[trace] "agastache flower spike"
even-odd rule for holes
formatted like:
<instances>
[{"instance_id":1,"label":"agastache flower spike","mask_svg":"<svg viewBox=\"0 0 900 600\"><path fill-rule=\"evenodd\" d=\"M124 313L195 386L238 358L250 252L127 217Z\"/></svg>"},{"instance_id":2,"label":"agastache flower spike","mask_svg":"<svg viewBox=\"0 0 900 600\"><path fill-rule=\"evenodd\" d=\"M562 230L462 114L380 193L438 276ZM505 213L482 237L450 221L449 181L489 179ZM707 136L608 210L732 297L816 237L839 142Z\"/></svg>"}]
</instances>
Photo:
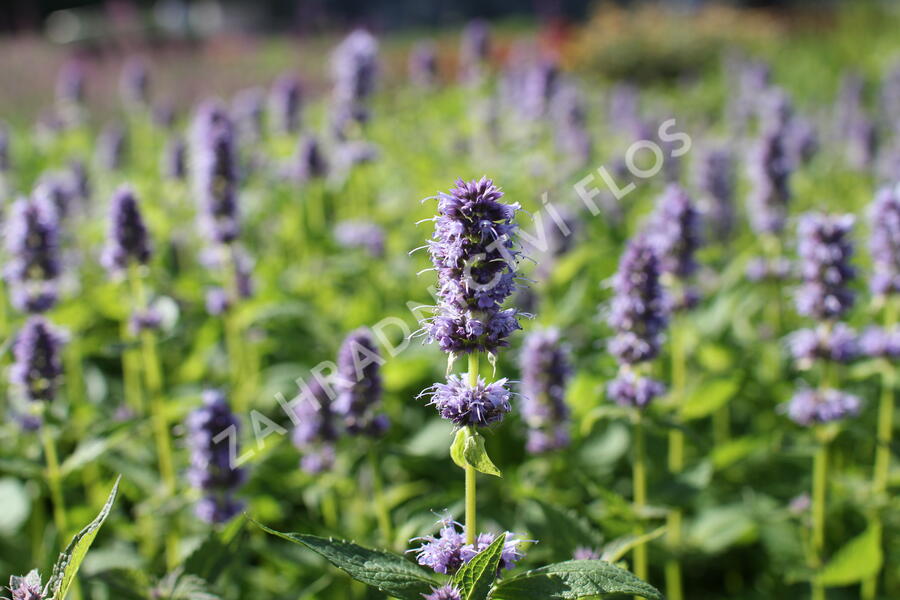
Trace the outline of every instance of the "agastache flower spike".
<instances>
[{"instance_id":1,"label":"agastache flower spike","mask_svg":"<svg viewBox=\"0 0 900 600\"><path fill-rule=\"evenodd\" d=\"M450 575L456 573L461 567L493 543L497 536L491 533L482 533L477 536L475 544L467 544L465 527L448 517L440 521L441 526L437 536L426 536L409 540L424 542L418 549L409 551L416 553L418 564L431 568L434 572ZM515 534L506 531L506 538L503 546L498 574L502 570L510 570L525 556L520 547L525 541L517 538Z\"/></svg>"},{"instance_id":2,"label":"agastache flower spike","mask_svg":"<svg viewBox=\"0 0 900 600\"><path fill-rule=\"evenodd\" d=\"M115 124L110 124L102 131L97 144L97 158L101 167L107 170L114 171L122 169L127 159L127 148L128 144L127 131L121 125Z\"/></svg>"},{"instance_id":3,"label":"agastache flower spike","mask_svg":"<svg viewBox=\"0 0 900 600\"><path fill-rule=\"evenodd\" d=\"M805 388L796 392L790 401L784 409L791 420L802 426L809 426L827 423L844 419L857 414L860 409L860 401L858 397L839 390L832 389L818 390Z\"/></svg>"},{"instance_id":4,"label":"agastache flower spike","mask_svg":"<svg viewBox=\"0 0 900 600\"><path fill-rule=\"evenodd\" d=\"M186 422L188 441L191 451L191 460L187 475L191 485L204 494L196 508L197 517L208 523L225 523L242 511L243 503L234 498L233 493L245 482L246 472L232 464L230 443L237 435L240 424L237 418L231 411L224 394L216 390L208 390L203 393L203 405L188 415Z\"/></svg>"},{"instance_id":5,"label":"agastache flower spike","mask_svg":"<svg viewBox=\"0 0 900 600\"><path fill-rule=\"evenodd\" d=\"M533 333L526 338L520 359L522 378L522 416L529 428L527 448L530 453L539 453L564 447L569 443L569 421L570 411L565 401L566 386L572 373L571 360L568 347L563 344L558 331L553 329L543 332Z\"/></svg>"},{"instance_id":6,"label":"agastache flower spike","mask_svg":"<svg viewBox=\"0 0 900 600\"><path fill-rule=\"evenodd\" d=\"M682 188L676 185L670 185L659 200L649 233L649 238L658 255L662 272L667 275L681 286L677 303L678 308L690 308L696 299L695 292L684 287L685 280L693 275L698 267L694 254L701 245L701 217L692 200Z\"/></svg>"},{"instance_id":7,"label":"agastache flower spike","mask_svg":"<svg viewBox=\"0 0 900 600\"><path fill-rule=\"evenodd\" d=\"M478 352L496 353L498 348L508 345L507 337L519 327L517 309L501 309L502 304L515 290L516 268L520 252L517 240L518 227L513 219L520 205L500 203L503 193L488 178L467 182L458 179L457 186L448 193L439 194L438 215L435 219L435 233L428 246L438 277L438 314L426 327L429 340L437 342L443 351L455 354Z\"/></svg>"},{"instance_id":8,"label":"agastache flower spike","mask_svg":"<svg viewBox=\"0 0 900 600\"><path fill-rule=\"evenodd\" d=\"M292 438L294 444L302 454L300 465L303 470L311 474L319 473L332 468L335 459L334 444L339 437L338 418L334 413L330 393L318 379L314 378L303 388L294 408L297 419Z\"/></svg>"},{"instance_id":9,"label":"agastache flower spike","mask_svg":"<svg viewBox=\"0 0 900 600\"><path fill-rule=\"evenodd\" d=\"M56 207L47 199L27 199L23 198L13 203L6 226L6 244L10 259L5 270L5 275L11 286L13 303L16 308L30 312L43 312L52 307L57 300L56 281L60 274L59 225Z\"/></svg>"},{"instance_id":10,"label":"agastache flower spike","mask_svg":"<svg viewBox=\"0 0 900 600\"><path fill-rule=\"evenodd\" d=\"M437 383L420 394L431 399L429 404L435 406L442 418L446 419L461 427L468 426L484 427L500 422L511 409L511 394L506 388L506 378L490 383L479 377L477 383L473 386L468 383L468 375L464 378L451 373L445 383Z\"/></svg>"},{"instance_id":11,"label":"agastache flower spike","mask_svg":"<svg viewBox=\"0 0 900 600\"><path fill-rule=\"evenodd\" d=\"M362 328L350 333L342 344L337 357L338 374L335 385L337 396L333 405L335 412L343 417L347 429L351 434L380 435L387 429L388 423L386 416L375 414L381 404L382 386L380 368L384 361L380 356L375 340L368 329Z\"/></svg>"},{"instance_id":12,"label":"agastache flower spike","mask_svg":"<svg viewBox=\"0 0 900 600\"><path fill-rule=\"evenodd\" d=\"M463 600L459 590L451 585L447 584L438 588L433 588L431 593L423 596L424 600Z\"/></svg>"},{"instance_id":13,"label":"agastache flower spike","mask_svg":"<svg viewBox=\"0 0 900 600\"><path fill-rule=\"evenodd\" d=\"M778 234L784 230L791 193L789 183L792 167L782 130L773 127L765 132L751 155L750 174L754 185L748 199L751 224L757 233Z\"/></svg>"},{"instance_id":14,"label":"agastache flower spike","mask_svg":"<svg viewBox=\"0 0 900 600\"><path fill-rule=\"evenodd\" d=\"M706 204L706 212L708 223L712 224L711 230L721 241L730 237L735 226L734 190L735 186L734 173L734 162L732 154L726 148L715 148L709 150L702 156L696 173L697 185Z\"/></svg>"},{"instance_id":15,"label":"agastache flower spike","mask_svg":"<svg viewBox=\"0 0 900 600\"><path fill-rule=\"evenodd\" d=\"M872 292L880 297L900 293L900 194L896 188L884 188L878 191L870 210L871 233L869 243L873 264L873 272L870 284Z\"/></svg>"},{"instance_id":16,"label":"agastache flower spike","mask_svg":"<svg viewBox=\"0 0 900 600\"><path fill-rule=\"evenodd\" d=\"M410 79L413 83L424 88L431 88L436 84L438 76L438 67L437 54L434 45L428 42L424 42L416 45L410 53L408 61L408 71Z\"/></svg>"},{"instance_id":17,"label":"agastache flower spike","mask_svg":"<svg viewBox=\"0 0 900 600\"><path fill-rule=\"evenodd\" d=\"M14 364L11 366L9 376L12 383L20 387L26 399L32 402L51 402L55 397L63 371L60 354L63 341L61 334L54 329L49 322L40 317L31 317L17 336L13 348Z\"/></svg>"},{"instance_id":18,"label":"agastache flower spike","mask_svg":"<svg viewBox=\"0 0 900 600\"><path fill-rule=\"evenodd\" d=\"M301 112L303 97L300 81L292 75L284 75L277 80L273 86L270 96L270 110L275 130L280 133L288 134L297 132L300 128Z\"/></svg>"},{"instance_id":19,"label":"agastache flower spike","mask_svg":"<svg viewBox=\"0 0 900 600\"><path fill-rule=\"evenodd\" d=\"M853 248L852 242L848 239L854 223L853 215L827 215L808 213L802 216L798 228L798 251L801 261L801 276L803 282L796 295L797 310L800 314L821 320L830 320L840 317L852 307L855 295L849 288L850 280L855 276L855 270L850 264Z\"/></svg>"},{"instance_id":20,"label":"agastache flower spike","mask_svg":"<svg viewBox=\"0 0 900 600\"><path fill-rule=\"evenodd\" d=\"M114 194L111 201L109 228L107 243L102 256L102 263L109 272L120 272L127 269L131 263L143 265L149 261L152 255L152 251L148 232L141 213L137 198L133 190L127 187L120 187Z\"/></svg>"},{"instance_id":21,"label":"agastache flower spike","mask_svg":"<svg viewBox=\"0 0 900 600\"><path fill-rule=\"evenodd\" d=\"M329 169L328 161L322 148L317 138L313 136L305 136L300 141L298 145L294 162L292 175L300 181L308 181L325 177L328 173Z\"/></svg>"},{"instance_id":22,"label":"agastache flower spike","mask_svg":"<svg viewBox=\"0 0 900 600\"><path fill-rule=\"evenodd\" d=\"M122 69L119 84L119 90L123 103L128 107L141 107L149 105L150 81L148 67L142 58L134 57L127 60Z\"/></svg>"},{"instance_id":23,"label":"agastache flower spike","mask_svg":"<svg viewBox=\"0 0 900 600\"><path fill-rule=\"evenodd\" d=\"M224 112L219 112L214 108L210 108L207 112L201 113L195 126L194 178L201 204L201 224L212 240L218 243L231 243L236 239L240 231L237 197L237 181L238 175L234 129L230 120Z\"/></svg>"},{"instance_id":24,"label":"agastache flower spike","mask_svg":"<svg viewBox=\"0 0 900 600\"><path fill-rule=\"evenodd\" d=\"M489 23L480 19L471 21L464 29L462 33L460 51L460 80L470 83L475 83L482 77L485 63L489 60L491 52L491 39Z\"/></svg>"},{"instance_id":25,"label":"agastache flower spike","mask_svg":"<svg viewBox=\"0 0 900 600\"><path fill-rule=\"evenodd\" d=\"M374 36L362 29L357 29L345 38L332 54L332 74L334 82L334 95L338 113L350 118L337 118L345 124L352 119L362 124L368 120L368 109L366 102L375 90L379 68L378 61L378 43Z\"/></svg>"}]
</instances>

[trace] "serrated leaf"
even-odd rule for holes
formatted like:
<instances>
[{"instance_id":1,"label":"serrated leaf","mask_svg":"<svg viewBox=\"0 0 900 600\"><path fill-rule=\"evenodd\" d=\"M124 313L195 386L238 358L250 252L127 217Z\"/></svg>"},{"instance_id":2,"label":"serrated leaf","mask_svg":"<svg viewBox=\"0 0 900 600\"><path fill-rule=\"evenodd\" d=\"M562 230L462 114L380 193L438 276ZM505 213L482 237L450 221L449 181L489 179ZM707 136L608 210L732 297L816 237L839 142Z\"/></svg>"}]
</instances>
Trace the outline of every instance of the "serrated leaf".
<instances>
[{"instance_id":1,"label":"serrated leaf","mask_svg":"<svg viewBox=\"0 0 900 600\"><path fill-rule=\"evenodd\" d=\"M505 533L497 537L487 548L480 552L467 563L463 565L451 579L451 584L461 591L462 600L485 600L496 578L506 537Z\"/></svg>"},{"instance_id":2,"label":"serrated leaf","mask_svg":"<svg viewBox=\"0 0 900 600\"><path fill-rule=\"evenodd\" d=\"M662 594L652 586L639 579L631 573L607 562L595 560L574 560L549 565L500 582L495 588L492 594L492 600L572 600L589 597L602 597L615 594L625 594L638 596L651 600L662 600Z\"/></svg>"},{"instance_id":3,"label":"serrated leaf","mask_svg":"<svg viewBox=\"0 0 900 600\"><path fill-rule=\"evenodd\" d=\"M656 539L663 535L667 529L665 525L640 536L630 535L621 537L614 540L604 546L601 560L612 563L616 563L622 559L625 555L633 549Z\"/></svg>"},{"instance_id":4,"label":"serrated leaf","mask_svg":"<svg viewBox=\"0 0 900 600\"><path fill-rule=\"evenodd\" d=\"M451 448L451 457L455 464L461 468L472 467L482 473L495 476L502 477L500 470L493 463L487 453L483 436L467 427L458 430Z\"/></svg>"},{"instance_id":5,"label":"serrated leaf","mask_svg":"<svg viewBox=\"0 0 900 600\"><path fill-rule=\"evenodd\" d=\"M870 526L861 534L852 539L837 551L830 561L823 567L816 579L824 586L846 586L864 580L879 573L883 563L883 554L876 528Z\"/></svg>"},{"instance_id":6,"label":"serrated leaf","mask_svg":"<svg viewBox=\"0 0 900 600\"><path fill-rule=\"evenodd\" d=\"M686 421L704 418L710 415L723 406L735 395L740 383L734 379L718 379L705 383L687 397L681 407L680 414L681 419Z\"/></svg>"},{"instance_id":7,"label":"serrated leaf","mask_svg":"<svg viewBox=\"0 0 900 600\"><path fill-rule=\"evenodd\" d=\"M109 515L116 498L121 477L118 477L102 509L95 519L75 536L66 549L60 556L53 568L51 577L44 590L44 596L51 600L64 600L87 553L103 524Z\"/></svg>"},{"instance_id":8,"label":"serrated leaf","mask_svg":"<svg viewBox=\"0 0 900 600\"><path fill-rule=\"evenodd\" d=\"M356 580L402 600L421 600L423 595L430 593L433 588L442 585L428 573L403 557L386 551L370 549L342 540L334 540L311 535L278 532L254 521L254 523L268 533L308 548L321 556Z\"/></svg>"}]
</instances>

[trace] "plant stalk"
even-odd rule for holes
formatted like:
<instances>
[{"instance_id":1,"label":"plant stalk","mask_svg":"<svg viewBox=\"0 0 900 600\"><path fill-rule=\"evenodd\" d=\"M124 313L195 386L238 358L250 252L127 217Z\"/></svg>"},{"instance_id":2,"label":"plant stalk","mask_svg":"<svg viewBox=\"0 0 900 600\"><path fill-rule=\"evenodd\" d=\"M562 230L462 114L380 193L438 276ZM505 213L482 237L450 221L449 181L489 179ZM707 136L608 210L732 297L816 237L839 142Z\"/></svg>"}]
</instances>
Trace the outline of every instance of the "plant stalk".
<instances>
[{"instance_id":1,"label":"plant stalk","mask_svg":"<svg viewBox=\"0 0 900 600\"><path fill-rule=\"evenodd\" d=\"M673 557L666 561L665 570L667 599L672 600L683 600L683 591L681 565L677 555L678 548L681 542L682 510L674 507L667 516L667 544ZM686 360L684 344L679 322L674 322L672 328L671 360L672 364L672 392L675 402L676 410L682 406L686 384ZM669 432L669 448L668 465L670 473L675 477L684 470L684 451L685 439L683 430L678 427L672 427Z\"/></svg>"},{"instance_id":2,"label":"plant stalk","mask_svg":"<svg viewBox=\"0 0 900 600\"><path fill-rule=\"evenodd\" d=\"M635 535L640 536L644 534L645 528L643 522L643 509L646 505L647 496L645 435L640 412L636 412L634 424L633 489L633 501L638 520ZM634 574L639 578L646 581L648 574L647 546L643 543L635 547L633 552Z\"/></svg>"},{"instance_id":3,"label":"plant stalk","mask_svg":"<svg viewBox=\"0 0 900 600\"><path fill-rule=\"evenodd\" d=\"M812 559L813 567L817 571L811 584L812 590L812 600L825 600L826 595L824 586L815 579L818 575L818 571L822 566L825 543L825 513L828 459L828 442L821 439L814 458L813 473L812 521Z\"/></svg>"},{"instance_id":4,"label":"plant stalk","mask_svg":"<svg viewBox=\"0 0 900 600\"><path fill-rule=\"evenodd\" d=\"M467 544L473 545L476 543L477 531L476 472L475 468L466 464L465 471L465 509L466 513L465 520L466 536ZM477 385L480 364L479 363L479 354L476 352L471 352L468 358L468 367L469 385L473 387Z\"/></svg>"}]
</instances>

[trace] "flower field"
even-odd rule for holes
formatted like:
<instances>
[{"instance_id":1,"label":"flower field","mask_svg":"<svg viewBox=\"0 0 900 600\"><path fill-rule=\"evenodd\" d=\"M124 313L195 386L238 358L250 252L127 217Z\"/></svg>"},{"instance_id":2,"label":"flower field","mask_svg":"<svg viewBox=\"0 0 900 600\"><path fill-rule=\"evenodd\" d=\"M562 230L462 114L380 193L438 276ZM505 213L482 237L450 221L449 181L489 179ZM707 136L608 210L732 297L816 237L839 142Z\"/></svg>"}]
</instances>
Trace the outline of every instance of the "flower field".
<instances>
[{"instance_id":1,"label":"flower field","mask_svg":"<svg viewBox=\"0 0 900 600\"><path fill-rule=\"evenodd\" d=\"M578 598L883 600L900 597L900 472L895 410L900 330L900 14L892 5L862 2L809 11L761 13L716 7L676 12L655 5L631 10L603 6L578 23L476 21L424 33L357 28L299 40L221 35L184 44L58 46L30 37L1 39L0 77L12 82L0 94L0 520L0 571L12 600L230 599L571 600Z\"/></svg>"}]
</instances>

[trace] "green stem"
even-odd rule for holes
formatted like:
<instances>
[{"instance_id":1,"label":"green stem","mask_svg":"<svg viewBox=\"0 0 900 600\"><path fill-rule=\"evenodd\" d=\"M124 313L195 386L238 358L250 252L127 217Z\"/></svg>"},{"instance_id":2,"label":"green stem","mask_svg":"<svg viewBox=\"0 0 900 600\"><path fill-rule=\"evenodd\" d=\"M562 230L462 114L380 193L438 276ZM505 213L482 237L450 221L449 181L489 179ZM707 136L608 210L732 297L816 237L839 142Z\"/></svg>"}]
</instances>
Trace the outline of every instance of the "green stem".
<instances>
[{"instance_id":1,"label":"green stem","mask_svg":"<svg viewBox=\"0 0 900 600\"><path fill-rule=\"evenodd\" d=\"M637 411L634 423L633 489L633 498L634 508L637 515L638 524L634 535L639 536L644 534L643 509L646 505L647 494L645 437L641 414ZM639 544L633 551L634 572L637 577L646 581L648 574L648 565L646 544Z\"/></svg>"},{"instance_id":2,"label":"green stem","mask_svg":"<svg viewBox=\"0 0 900 600\"><path fill-rule=\"evenodd\" d=\"M379 457L376 449L372 448L369 453L369 458L373 484L373 492L377 518L382 538L383 543L390 547L393 545L393 536L391 519L389 509L385 502L383 491L383 481L381 473Z\"/></svg>"},{"instance_id":3,"label":"green stem","mask_svg":"<svg viewBox=\"0 0 900 600\"><path fill-rule=\"evenodd\" d=\"M817 571L821 568L822 564L825 545L825 512L828 459L828 441L821 440L814 458L813 477L812 518L812 566ZM814 579L812 583L812 600L825 600L825 587Z\"/></svg>"},{"instance_id":4,"label":"green stem","mask_svg":"<svg viewBox=\"0 0 900 600\"><path fill-rule=\"evenodd\" d=\"M473 545L476 543L477 531L476 470L468 464L465 468L465 509L466 513L465 520L466 534L467 544ZM468 358L468 368L469 385L473 387L477 385L480 365L479 360L479 354L476 352L471 352Z\"/></svg>"},{"instance_id":5,"label":"green stem","mask_svg":"<svg viewBox=\"0 0 900 600\"><path fill-rule=\"evenodd\" d=\"M46 467L46 478L53 506L53 515L60 540L64 540L68 532L68 524L64 499L61 484L61 475L55 443L48 427L44 424L41 429L41 438L44 451Z\"/></svg>"},{"instance_id":6,"label":"green stem","mask_svg":"<svg viewBox=\"0 0 900 600\"><path fill-rule=\"evenodd\" d=\"M681 562L675 557L681 542L682 511L676 507L667 514L667 544L673 557L666 561L665 570L667 598L671 600L683 600ZM682 404L686 385L686 359L683 338L680 334L681 329L677 321L672 327L671 359L672 363L672 392L677 408ZM669 450L668 465L670 473L675 477L684 470L684 453L685 439L683 430L679 427L680 423L676 423L676 427L671 428L669 432Z\"/></svg>"},{"instance_id":7,"label":"green stem","mask_svg":"<svg viewBox=\"0 0 900 600\"><path fill-rule=\"evenodd\" d=\"M162 374L157 349L155 332L148 330L140 332L140 337L143 361L144 378L150 403L150 409L157 454L158 466L166 497L170 498L175 495L177 484L169 428L167 420ZM139 264L131 263L129 275L131 280L133 301L135 308L142 311L147 309L148 305ZM166 559L169 568L174 568L178 562L178 537L174 525L168 528L166 537Z\"/></svg>"},{"instance_id":8,"label":"green stem","mask_svg":"<svg viewBox=\"0 0 900 600\"><path fill-rule=\"evenodd\" d=\"M231 304L224 316L226 344L230 369L232 392L234 400L235 411L239 414L245 414L249 409L247 396L245 392L246 378L243 342L241 329L237 319L237 307L241 298L238 279L238 265L234 247L229 245L227 249L229 256L226 266L226 277L228 296Z\"/></svg>"},{"instance_id":9,"label":"green stem","mask_svg":"<svg viewBox=\"0 0 900 600\"><path fill-rule=\"evenodd\" d=\"M872 490L873 495L879 502L888 488L893 430L895 397L894 390L894 377L888 366L881 376L881 392L878 412L877 431ZM874 600L877 596L879 573L863 582L862 595L863 600ZM886 330L891 330L897 323L896 304L889 300L885 308L884 321ZM883 533L883 525L880 510L876 509L872 521L879 547L882 543Z\"/></svg>"},{"instance_id":10,"label":"green stem","mask_svg":"<svg viewBox=\"0 0 900 600\"><path fill-rule=\"evenodd\" d=\"M143 400L140 383L140 371L139 358L135 355L135 351L130 347L134 339L129 330L127 317L123 322L121 328L121 337L126 346L122 353L123 386L125 403L133 409L136 415L141 416L145 415L145 408L143 404Z\"/></svg>"}]
</instances>

